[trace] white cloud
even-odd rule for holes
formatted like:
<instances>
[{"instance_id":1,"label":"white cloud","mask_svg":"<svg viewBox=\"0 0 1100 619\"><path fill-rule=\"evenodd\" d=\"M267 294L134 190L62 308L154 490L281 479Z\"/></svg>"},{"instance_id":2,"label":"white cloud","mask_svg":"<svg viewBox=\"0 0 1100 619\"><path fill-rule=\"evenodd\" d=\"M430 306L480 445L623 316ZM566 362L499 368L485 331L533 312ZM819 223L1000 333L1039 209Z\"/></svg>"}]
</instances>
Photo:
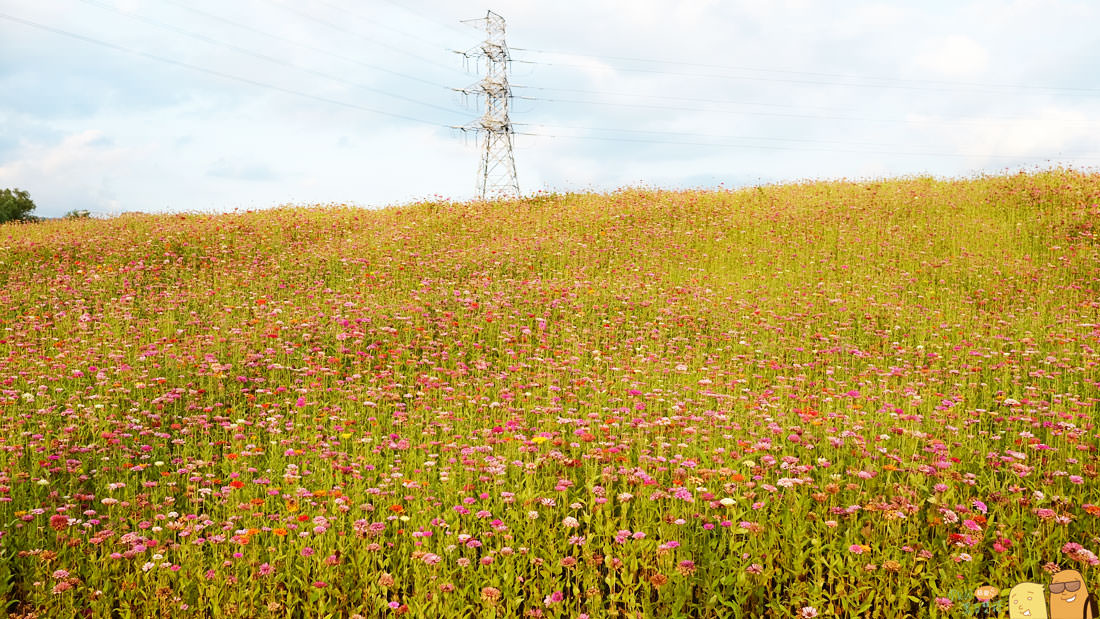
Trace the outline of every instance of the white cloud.
<instances>
[{"instance_id":1,"label":"white cloud","mask_svg":"<svg viewBox=\"0 0 1100 619\"><path fill-rule=\"evenodd\" d=\"M110 181L112 175L134 166L143 154L133 149L118 147L100 130L86 130L68 135L59 143L53 146L27 145L17 149L16 159L0 166L0 185L21 187L29 191L44 215L57 215L55 204L72 205L65 208L87 208L91 210L112 210L115 192Z\"/></svg>"},{"instance_id":2,"label":"white cloud","mask_svg":"<svg viewBox=\"0 0 1100 619\"><path fill-rule=\"evenodd\" d=\"M970 38L962 35L951 35L930 41L921 53L916 56L915 61L916 66L941 77L960 78L971 77L981 74L989 65L989 53L982 45Z\"/></svg>"},{"instance_id":3,"label":"white cloud","mask_svg":"<svg viewBox=\"0 0 1100 619\"><path fill-rule=\"evenodd\" d=\"M955 140L960 151L975 153L979 158L991 164L995 164L1010 156L1023 158L1078 154L1100 155L1095 145L1100 141L1100 131L1095 124L1088 124L1093 120L1079 111L1055 107L1050 107L1042 110L1032 118L1007 120L987 119L971 130L957 133ZM995 158L989 155L1001 155Z\"/></svg>"}]
</instances>

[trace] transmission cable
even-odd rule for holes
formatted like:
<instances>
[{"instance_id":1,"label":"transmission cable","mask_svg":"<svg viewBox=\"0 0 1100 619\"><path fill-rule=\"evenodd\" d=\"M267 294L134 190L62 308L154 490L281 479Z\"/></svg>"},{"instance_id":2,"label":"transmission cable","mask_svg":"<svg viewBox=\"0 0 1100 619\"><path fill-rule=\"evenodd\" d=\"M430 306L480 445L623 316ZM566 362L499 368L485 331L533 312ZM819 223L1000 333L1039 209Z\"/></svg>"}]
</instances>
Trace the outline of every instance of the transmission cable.
<instances>
[{"instance_id":1,"label":"transmission cable","mask_svg":"<svg viewBox=\"0 0 1100 619\"><path fill-rule=\"evenodd\" d=\"M805 106L793 104L771 103L765 103L730 100L644 94L638 93L626 93L584 89L544 87L510 84L511 88L516 89L587 94L602 96L608 96L655 99L664 100L754 106L805 109L813 109L829 111L835 111L839 108L822 106Z\"/></svg>"},{"instance_id":2,"label":"transmission cable","mask_svg":"<svg viewBox=\"0 0 1100 619\"><path fill-rule=\"evenodd\" d=\"M769 82L864 88L880 88L942 92L967 92L989 94L1004 94L1004 90L991 90L987 87L978 86L966 89L930 86L923 86L900 84L877 84L783 78L701 73L688 73L650 69L615 66L611 68L619 71L688 77L742 81ZM554 63L512 58L510 62L555 67L592 68L588 65L569 63ZM1065 91L1070 94L1093 95L1100 94L1100 89L1059 87L1026 87L1030 89L1039 89Z\"/></svg>"},{"instance_id":3,"label":"transmission cable","mask_svg":"<svg viewBox=\"0 0 1100 619\"><path fill-rule=\"evenodd\" d=\"M202 16L217 21L266 37L360 66L424 84L444 88L449 87L412 75L369 63L300 41L262 30L253 27L227 18L198 9L178 0L161 0L161 1Z\"/></svg>"},{"instance_id":4,"label":"transmission cable","mask_svg":"<svg viewBox=\"0 0 1100 619\"><path fill-rule=\"evenodd\" d=\"M1086 93L1100 93L1099 88L1047 86L1026 84L1003 84L905 78L791 70L771 69L643 58L599 55L515 47L510 47L510 50L588 58L700 67L703 68L810 76L819 77L889 81L902 83L896 86L886 85L841 83L837 85L875 87L904 87L905 83L947 86L963 86L975 88L990 88L1024 90L1039 90L1068 91ZM725 77L733 79L755 79L730 76L714 76L639 69L622 68L630 70L692 76L713 77ZM552 63L534 61L512 60L518 62L556 66L588 67L587 65ZM816 83L833 84L833 82L805 82Z\"/></svg>"},{"instance_id":5,"label":"transmission cable","mask_svg":"<svg viewBox=\"0 0 1100 619\"><path fill-rule=\"evenodd\" d=\"M461 72L456 68L441 64L390 44L367 37L358 32L315 16L288 5L282 0L265 0L265 1L293 14L356 38L363 40L371 44L381 46L392 50L396 52L416 59L431 65L448 71Z\"/></svg>"},{"instance_id":6,"label":"transmission cable","mask_svg":"<svg viewBox=\"0 0 1100 619\"><path fill-rule=\"evenodd\" d=\"M445 128L449 126L432 121L390 112L307 93L235 75L142 51L45 25L40 23L0 12L0 18L59 35L108 48L207 74L267 89L347 108L432 126Z\"/></svg>"},{"instance_id":7,"label":"transmission cable","mask_svg":"<svg viewBox=\"0 0 1100 619\"><path fill-rule=\"evenodd\" d=\"M454 114L461 114L458 111L407 97L370 86L348 80L338 76L292 63L230 43L190 31L143 16L125 12L95 0L79 0L85 3L106 10L112 11L132 19L174 32L178 34L214 45L219 46L275 64L291 68L340 83L411 103Z\"/></svg>"},{"instance_id":8,"label":"transmission cable","mask_svg":"<svg viewBox=\"0 0 1100 619\"><path fill-rule=\"evenodd\" d=\"M378 27L394 32L400 35L443 50L447 52L446 46L440 46L438 41L434 41L381 22L381 21L371 19L337 4L326 0L313 0L313 1L372 25Z\"/></svg>"},{"instance_id":9,"label":"transmission cable","mask_svg":"<svg viewBox=\"0 0 1100 619\"><path fill-rule=\"evenodd\" d=\"M1006 159L1036 159L1048 157L1025 155L1009 155L978 153L950 153L877 150L867 150L778 146L689 141L624 138L605 136L560 135L524 132L515 132L515 135L556 139L571 139L671 145L704 146L722 148L735 148L765 150L867 154L915 156L956 157L968 158L983 157ZM1094 161L1100 161L1100 157L1095 156L1076 155L1072 158Z\"/></svg>"},{"instance_id":10,"label":"transmission cable","mask_svg":"<svg viewBox=\"0 0 1100 619\"><path fill-rule=\"evenodd\" d=\"M640 103L630 103L535 97L520 95L513 95L513 99L548 102L649 109L690 112L702 112L739 115L829 120L912 124L926 124L930 123L971 126L983 126L990 123L979 120L906 119L888 118L879 118L788 113L783 112L746 111L738 110L665 106ZM1093 125L1100 121L1092 121L1082 120L1064 124Z\"/></svg>"}]
</instances>

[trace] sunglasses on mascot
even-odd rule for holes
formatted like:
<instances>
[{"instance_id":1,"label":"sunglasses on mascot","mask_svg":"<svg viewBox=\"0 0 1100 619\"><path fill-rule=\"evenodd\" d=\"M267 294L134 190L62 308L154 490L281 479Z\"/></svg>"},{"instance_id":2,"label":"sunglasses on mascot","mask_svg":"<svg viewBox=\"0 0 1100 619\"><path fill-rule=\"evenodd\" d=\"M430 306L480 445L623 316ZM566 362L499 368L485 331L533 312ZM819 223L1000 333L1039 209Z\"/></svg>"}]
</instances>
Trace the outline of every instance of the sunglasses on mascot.
<instances>
[{"instance_id":1,"label":"sunglasses on mascot","mask_svg":"<svg viewBox=\"0 0 1100 619\"><path fill-rule=\"evenodd\" d=\"M1049 591L1052 593L1060 593L1064 590L1068 592L1076 592L1081 586L1081 581L1069 581L1062 583L1052 583L1049 587Z\"/></svg>"}]
</instances>

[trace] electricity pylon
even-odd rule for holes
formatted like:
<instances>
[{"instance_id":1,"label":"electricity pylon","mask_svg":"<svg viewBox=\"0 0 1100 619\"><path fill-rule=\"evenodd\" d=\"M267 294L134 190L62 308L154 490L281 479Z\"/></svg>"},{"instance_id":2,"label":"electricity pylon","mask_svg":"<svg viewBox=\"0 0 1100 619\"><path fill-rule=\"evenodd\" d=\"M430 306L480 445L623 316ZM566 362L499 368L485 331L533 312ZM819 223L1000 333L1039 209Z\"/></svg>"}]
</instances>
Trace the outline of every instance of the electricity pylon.
<instances>
[{"instance_id":1,"label":"electricity pylon","mask_svg":"<svg viewBox=\"0 0 1100 619\"><path fill-rule=\"evenodd\" d=\"M508 79L510 57L505 38L505 19L489 10L485 18L463 21L485 29L487 39L480 45L462 54L468 58L485 59L487 67L485 77L473 86L457 91L485 98L484 113L479 120L458 128L480 134L480 144L481 158L478 172L477 187L481 199L520 195L514 160L513 141L514 130L509 117L509 105L512 96Z\"/></svg>"}]
</instances>

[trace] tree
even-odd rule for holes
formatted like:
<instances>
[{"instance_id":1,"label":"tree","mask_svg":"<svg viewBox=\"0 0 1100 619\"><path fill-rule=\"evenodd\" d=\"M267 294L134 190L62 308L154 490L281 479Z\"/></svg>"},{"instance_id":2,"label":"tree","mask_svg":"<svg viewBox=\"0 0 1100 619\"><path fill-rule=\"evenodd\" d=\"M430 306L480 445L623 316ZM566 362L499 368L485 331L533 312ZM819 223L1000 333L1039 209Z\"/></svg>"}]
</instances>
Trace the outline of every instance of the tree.
<instances>
[{"instance_id":1,"label":"tree","mask_svg":"<svg viewBox=\"0 0 1100 619\"><path fill-rule=\"evenodd\" d=\"M15 189L4 189L0 190L0 223L5 223L11 221L22 221L34 218L30 214L36 207L34 203L31 199L28 192L17 188Z\"/></svg>"}]
</instances>

